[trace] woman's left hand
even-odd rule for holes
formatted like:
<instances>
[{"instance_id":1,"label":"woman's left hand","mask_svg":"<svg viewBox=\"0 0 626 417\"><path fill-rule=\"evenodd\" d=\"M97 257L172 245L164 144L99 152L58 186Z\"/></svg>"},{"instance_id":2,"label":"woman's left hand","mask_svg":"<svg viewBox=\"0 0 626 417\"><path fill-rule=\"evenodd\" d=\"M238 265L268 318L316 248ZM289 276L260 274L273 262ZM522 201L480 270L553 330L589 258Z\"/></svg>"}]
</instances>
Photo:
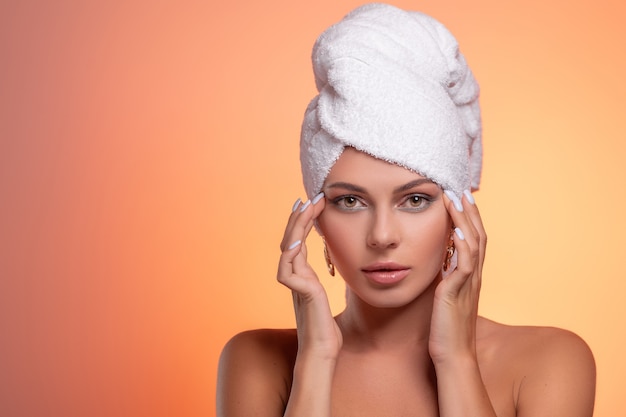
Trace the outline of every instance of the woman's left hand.
<instances>
[{"instance_id":1,"label":"woman's left hand","mask_svg":"<svg viewBox=\"0 0 626 417\"><path fill-rule=\"evenodd\" d=\"M445 192L444 203L451 217L454 227L453 239L457 257L457 265L439 284L435 293L429 341L429 351L434 364L448 363L457 359L469 359L476 360L476 325L483 264L485 256L487 238L479 212L470 193L466 191L461 200L450 192Z\"/></svg>"}]
</instances>

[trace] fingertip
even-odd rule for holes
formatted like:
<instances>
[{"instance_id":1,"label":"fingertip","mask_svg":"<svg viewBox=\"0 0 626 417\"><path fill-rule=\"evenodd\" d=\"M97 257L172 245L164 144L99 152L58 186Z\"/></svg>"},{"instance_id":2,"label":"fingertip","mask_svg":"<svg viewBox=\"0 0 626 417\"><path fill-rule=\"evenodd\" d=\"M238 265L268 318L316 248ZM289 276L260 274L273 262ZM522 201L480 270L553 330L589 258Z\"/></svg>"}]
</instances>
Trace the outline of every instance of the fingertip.
<instances>
[{"instance_id":1,"label":"fingertip","mask_svg":"<svg viewBox=\"0 0 626 417\"><path fill-rule=\"evenodd\" d=\"M292 207L292 213L293 213L297 210L301 203L301 198L298 198L294 203Z\"/></svg>"},{"instance_id":2,"label":"fingertip","mask_svg":"<svg viewBox=\"0 0 626 417\"><path fill-rule=\"evenodd\" d=\"M464 190L463 193L466 199L471 205L475 205L475 200L470 190Z\"/></svg>"},{"instance_id":3,"label":"fingertip","mask_svg":"<svg viewBox=\"0 0 626 417\"><path fill-rule=\"evenodd\" d=\"M463 212L463 206L460 199L459 198L453 191L449 190L444 190L444 193L449 200L451 200L455 208L458 212Z\"/></svg>"},{"instance_id":4,"label":"fingertip","mask_svg":"<svg viewBox=\"0 0 626 417\"><path fill-rule=\"evenodd\" d=\"M317 218L323 211L325 209L326 201L324 193L321 193L312 200L313 204L314 210L313 218Z\"/></svg>"},{"instance_id":5,"label":"fingertip","mask_svg":"<svg viewBox=\"0 0 626 417\"><path fill-rule=\"evenodd\" d=\"M301 205L300 212L304 212L311 204L311 200L306 201L302 206Z\"/></svg>"},{"instance_id":6,"label":"fingertip","mask_svg":"<svg viewBox=\"0 0 626 417\"><path fill-rule=\"evenodd\" d=\"M321 192L315 196L312 200L312 204L314 205L316 204L325 196L324 192Z\"/></svg>"}]
</instances>

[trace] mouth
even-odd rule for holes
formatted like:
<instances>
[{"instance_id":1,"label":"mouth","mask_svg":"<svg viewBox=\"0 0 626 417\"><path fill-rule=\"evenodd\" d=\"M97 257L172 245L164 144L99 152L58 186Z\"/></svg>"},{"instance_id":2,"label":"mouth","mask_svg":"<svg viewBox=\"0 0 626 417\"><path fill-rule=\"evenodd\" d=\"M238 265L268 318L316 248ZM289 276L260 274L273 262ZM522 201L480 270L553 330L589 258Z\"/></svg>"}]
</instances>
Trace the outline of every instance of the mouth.
<instances>
[{"instance_id":1,"label":"mouth","mask_svg":"<svg viewBox=\"0 0 626 417\"><path fill-rule=\"evenodd\" d=\"M376 284L383 285L389 285L397 283L403 280L410 272L410 267L392 262L383 262L370 265L362 269L363 274L371 281Z\"/></svg>"}]
</instances>

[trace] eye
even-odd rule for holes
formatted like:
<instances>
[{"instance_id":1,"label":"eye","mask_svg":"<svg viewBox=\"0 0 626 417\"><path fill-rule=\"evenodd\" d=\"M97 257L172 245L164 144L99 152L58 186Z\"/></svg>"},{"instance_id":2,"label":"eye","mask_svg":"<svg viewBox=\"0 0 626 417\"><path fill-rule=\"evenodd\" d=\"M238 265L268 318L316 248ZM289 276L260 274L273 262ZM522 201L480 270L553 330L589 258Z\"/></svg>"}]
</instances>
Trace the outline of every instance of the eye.
<instances>
[{"instance_id":1,"label":"eye","mask_svg":"<svg viewBox=\"0 0 626 417\"><path fill-rule=\"evenodd\" d=\"M414 196L410 196L407 200L409 204L413 207L420 207L424 202L425 201L423 197L418 195L412 195Z\"/></svg>"},{"instance_id":2,"label":"eye","mask_svg":"<svg viewBox=\"0 0 626 417\"><path fill-rule=\"evenodd\" d=\"M405 199L400 206L402 208L414 211L419 211L424 209L428 207L431 203L431 199L423 195L417 194L412 194Z\"/></svg>"},{"instance_id":3,"label":"eye","mask_svg":"<svg viewBox=\"0 0 626 417\"><path fill-rule=\"evenodd\" d=\"M354 210L366 207L365 206L364 203L354 196L350 195L346 195L344 196L340 196L333 200L333 203L341 209L348 210Z\"/></svg>"}]
</instances>

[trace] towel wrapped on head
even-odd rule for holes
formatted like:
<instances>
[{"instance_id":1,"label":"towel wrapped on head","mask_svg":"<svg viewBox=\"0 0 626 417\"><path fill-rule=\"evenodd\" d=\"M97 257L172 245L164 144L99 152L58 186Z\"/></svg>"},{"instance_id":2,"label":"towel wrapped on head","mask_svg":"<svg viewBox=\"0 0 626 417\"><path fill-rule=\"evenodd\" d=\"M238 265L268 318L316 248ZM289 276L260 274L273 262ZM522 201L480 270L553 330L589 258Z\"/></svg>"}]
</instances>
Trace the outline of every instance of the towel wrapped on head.
<instances>
[{"instance_id":1,"label":"towel wrapped on head","mask_svg":"<svg viewBox=\"0 0 626 417\"><path fill-rule=\"evenodd\" d=\"M453 36L441 23L422 13L405 11L385 4L369 4L356 9L320 35L314 47L312 58L316 84L319 93L308 106L302 127L300 153L305 190L310 198L320 192L326 177L345 147L349 146L383 160L405 167L431 179L442 187L459 195L466 189L478 189L482 164L481 123L478 100L479 88Z\"/></svg>"}]
</instances>

